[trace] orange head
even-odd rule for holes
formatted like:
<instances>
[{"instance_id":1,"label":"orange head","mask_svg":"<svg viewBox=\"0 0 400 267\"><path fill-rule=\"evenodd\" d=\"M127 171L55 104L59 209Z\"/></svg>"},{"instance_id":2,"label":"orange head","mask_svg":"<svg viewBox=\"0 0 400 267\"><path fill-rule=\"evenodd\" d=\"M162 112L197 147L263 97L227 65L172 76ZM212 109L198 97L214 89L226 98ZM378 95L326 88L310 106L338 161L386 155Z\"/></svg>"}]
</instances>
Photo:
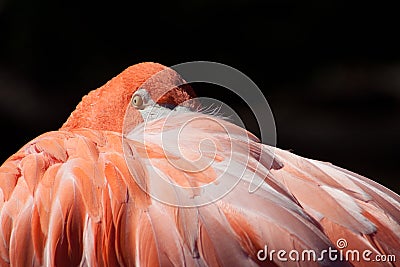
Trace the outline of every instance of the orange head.
<instances>
[{"instance_id":1,"label":"orange head","mask_svg":"<svg viewBox=\"0 0 400 267\"><path fill-rule=\"evenodd\" d=\"M68 119L61 129L66 130L81 128L88 128L96 130L105 130L109 131L122 132L125 112L131 105L131 100L132 96L136 90L144 85L154 100L157 99L157 103L164 104L177 105L194 97L193 91L189 85L175 86L180 84L184 84L184 80L173 70L157 63L146 62L134 65L128 68L101 87L92 91L86 96L82 100ZM127 122L131 128L143 121L139 112L135 110L129 112L131 116Z\"/></svg>"}]
</instances>

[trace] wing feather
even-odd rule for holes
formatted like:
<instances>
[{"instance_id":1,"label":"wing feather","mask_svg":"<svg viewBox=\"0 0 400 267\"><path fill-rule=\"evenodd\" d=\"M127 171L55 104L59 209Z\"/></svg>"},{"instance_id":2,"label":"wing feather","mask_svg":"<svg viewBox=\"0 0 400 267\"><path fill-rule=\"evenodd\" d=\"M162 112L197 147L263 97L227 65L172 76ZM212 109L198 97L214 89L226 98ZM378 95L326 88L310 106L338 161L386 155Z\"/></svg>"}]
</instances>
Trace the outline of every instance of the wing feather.
<instances>
[{"instance_id":1,"label":"wing feather","mask_svg":"<svg viewBox=\"0 0 400 267\"><path fill-rule=\"evenodd\" d=\"M130 208L129 216L134 218L136 208L149 204L148 198L135 183L130 174L123 157L120 134L115 133L94 131L86 129L81 129L74 132L51 132L34 139L6 161L0 168L0 194L1 198L0 215L0 258L1 264L43 266L112 265L125 265L127 255L136 255L130 251L124 251L125 256L121 256L121 248L125 240L126 231L138 225L129 225L130 218L126 216L128 208L134 204L134 208ZM122 219L126 220L127 227L120 227ZM23 256L17 251L26 251Z\"/></svg>"},{"instance_id":2,"label":"wing feather","mask_svg":"<svg viewBox=\"0 0 400 267\"><path fill-rule=\"evenodd\" d=\"M364 177L328 163L307 159L283 150L276 149L276 155L284 162L284 167L279 170L272 170L273 175L283 183L293 195L308 214L321 224L324 232L334 244L338 239L345 238L350 245L346 250L356 247L361 251L366 248L376 254L393 255L400 258L400 230L399 226L400 210L399 196L393 192Z\"/></svg>"},{"instance_id":3,"label":"wing feather","mask_svg":"<svg viewBox=\"0 0 400 267\"><path fill-rule=\"evenodd\" d=\"M370 249L374 255L391 253L399 256L396 248L400 247L399 225L398 220L400 207L397 195L384 188L374 186L373 182L332 165L300 157L294 154L257 143L255 138L250 138L244 130L220 120L218 125L223 125L224 131L214 125L207 123L201 126L201 115L196 114L196 124L185 124L185 131L181 131L182 148L198 147L201 140L208 139L213 141L217 155L209 168L213 171L207 175L208 180L177 169L167 159L179 158L179 153L183 153L188 158L194 159L198 154L189 149L181 151L169 144L183 123L191 119L190 113L148 123L145 127L139 127L127 135L134 143L146 143L145 147L141 146L139 150L149 178L153 177L155 172L162 171L162 179L184 186L202 185L215 182L223 174L226 179L235 180L240 174L242 179L228 195L217 201L218 205L206 205L191 213L192 219L185 218L177 224L180 234L187 240L184 244L193 250L193 240L199 239L198 249L201 256L207 262L218 265L233 264L230 259L243 264L241 259L220 251L220 246L246 255L252 263L263 264L255 259L255 252L268 242L272 248L299 249L315 249L319 252L330 247L335 248L338 238L348 238L352 248ZM170 189L158 187L158 183L149 183L147 189L164 193L165 200L177 199L177 193ZM219 229L218 225L224 225L224 230L220 230L225 240L219 242L218 247L213 239L218 234L209 229ZM261 181L260 187L252 195L248 190L255 181ZM193 195L194 199L199 195L211 198L206 192L199 190ZM202 155L207 159L213 156L209 146ZM199 229L198 235L194 234L194 227ZM159 133L162 126L163 141ZM241 248L241 252L235 250L236 245ZM326 265L336 265L331 262L325 262ZM229 156L229 147L234 153ZM358 261L351 264L359 265ZM227 132L233 133L227 137ZM168 145L162 145L165 140ZM192 160L191 164L198 164ZM191 179L196 182L190 184Z\"/></svg>"},{"instance_id":4,"label":"wing feather","mask_svg":"<svg viewBox=\"0 0 400 267\"><path fill-rule=\"evenodd\" d=\"M183 151L172 145L163 146L163 135L171 143L179 127L194 115L189 113L150 122L147 127L139 126L126 136L124 146L121 134L83 129L67 132L50 132L35 139L7 160L0 168L0 265L63 266L160 266L178 265L183 266L281 266L285 264L275 259L260 262L256 253L266 245L271 249L300 250L314 249L318 253L336 245L336 240L345 237L349 243L349 248L370 249L374 255L391 254L400 257L400 197L393 192L361 176L327 163L306 159L285 151L260 144L255 137L239 127L208 115L196 114L196 118L182 133ZM183 197L191 197L195 203L200 196L210 203L193 207L183 207L166 204L150 197L149 193L156 192L165 199L180 203ZM316 265L337 266L335 262L324 261L311 263L289 262L289 266ZM188 160L180 166L189 169L198 168L197 173L177 168L174 164L181 160L182 152ZM213 199L217 190L228 190L223 198ZM183 190L176 190L167 183L189 187ZM214 191L207 191L202 187L211 183ZM213 140L198 147L203 139ZM353 261L349 263L361 267L363 263ZM250 190L253 184L259 184L255 191ZM211 163L205 168L201 168L205 162ZM169 182L161 185L157 179ZM226 184L220 177L231 182ZM208 122L201 124L202 118ZM196 160L201 155L204 160ZM25 251L23 256L17 251Z\"/></svg>"}]
</instances>

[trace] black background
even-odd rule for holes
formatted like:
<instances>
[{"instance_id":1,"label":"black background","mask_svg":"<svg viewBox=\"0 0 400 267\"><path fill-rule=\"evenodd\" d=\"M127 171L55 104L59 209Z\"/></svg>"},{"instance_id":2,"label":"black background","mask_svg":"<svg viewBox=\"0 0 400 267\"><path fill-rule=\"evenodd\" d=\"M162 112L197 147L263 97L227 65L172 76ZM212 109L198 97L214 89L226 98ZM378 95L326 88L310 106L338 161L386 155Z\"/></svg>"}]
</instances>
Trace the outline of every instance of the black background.
<instances>
[{"instance_id":1,"label":"black background","mask_svg":"<svg viewBox=\"0 0 400 267\"><path fill-rule=\"evenodd\" d=\"M400 53L398 8L377 1L373 4L344 1L216 1L207 0L185 1L133 1L128 5L112 1L91 3L82 1L24 0L0 0L0 117L2 136L0 143L0 160L4 160L31 139L44 132L58 129L86 93L98 87L130 65L144 61L156 61L168 66L188 61L201 60L217 61L238 69L250 77L263 91L274 113L277 126L278 146L306 157L328 161L369 177L399 192L398 163L400 123ZM196 86L199 95L215 97L223 100L227 92Z\"/></svg>"}]
</instances>

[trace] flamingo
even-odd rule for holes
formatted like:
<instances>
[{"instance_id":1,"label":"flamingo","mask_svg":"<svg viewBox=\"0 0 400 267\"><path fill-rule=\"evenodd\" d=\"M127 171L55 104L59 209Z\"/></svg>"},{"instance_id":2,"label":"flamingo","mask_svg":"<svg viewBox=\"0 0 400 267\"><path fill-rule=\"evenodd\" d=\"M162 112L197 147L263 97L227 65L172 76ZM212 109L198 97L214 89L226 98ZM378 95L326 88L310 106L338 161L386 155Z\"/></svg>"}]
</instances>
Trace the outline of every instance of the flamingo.
<instances>
[{"instance_id":1,"label":"flamingo","mask_svg":"<svg viewBox=\"0 0 400 267\"><path fill-rule=\"evenodd\" d=\"M193 98L195 92L188 86L180 86L165 94L163 88L183 79L177 73L159 63L141 63L130 67L104 85L85 96L60 129L40 136L28 143L4 162L0 169L0 266L400 266L394 260L400 260L400 198L397 194L367 178L329 163L309 159L261 143L250 133L218 116L196 111L187 106L173 112L168 106L176 106ZM185 160L179 157L175 145L163 146L162 138L174 137L176 130L190 120L180 135ZM224 195L214 199L213 192L201 189L203 185L226 186L225 181L237 181ZM255 178L262 182L256 190L249 192L249 186ZM202 145L203 152L193 149L205 138L212 141ZM150 77L161 71L166 71L162 81ZM208 160L204 168L189 171L183 168L197 168L204 163L202 159ZM145 116L151 114L155 117L145 123ZM156 113L149 111L149 105L156 106ZM199 198L205 201L194 205ZM219 181L222 172L225 180ZM298 258L305 255L308 259Z\"/></svg>"}]
</instances>

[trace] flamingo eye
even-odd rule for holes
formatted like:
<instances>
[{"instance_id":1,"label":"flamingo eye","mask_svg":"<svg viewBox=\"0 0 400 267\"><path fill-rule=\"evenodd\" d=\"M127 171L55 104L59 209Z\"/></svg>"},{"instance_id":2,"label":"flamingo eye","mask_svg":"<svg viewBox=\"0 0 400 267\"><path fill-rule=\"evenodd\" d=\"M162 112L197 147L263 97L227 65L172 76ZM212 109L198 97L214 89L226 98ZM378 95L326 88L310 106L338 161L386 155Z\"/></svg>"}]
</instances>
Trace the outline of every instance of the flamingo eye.
<instances>
[{"instance_id":1,"label":"flamingo eye","mask_svg":"<svg viewBox=\"0 0 400 267\"><path fill-rule=\"evenodd\" d=\"M143 100L141 96L139 95L137 95L133 97L132 102L132 103L135 108L142 108L143 106Z\"/></svg>"}]
</instances>

